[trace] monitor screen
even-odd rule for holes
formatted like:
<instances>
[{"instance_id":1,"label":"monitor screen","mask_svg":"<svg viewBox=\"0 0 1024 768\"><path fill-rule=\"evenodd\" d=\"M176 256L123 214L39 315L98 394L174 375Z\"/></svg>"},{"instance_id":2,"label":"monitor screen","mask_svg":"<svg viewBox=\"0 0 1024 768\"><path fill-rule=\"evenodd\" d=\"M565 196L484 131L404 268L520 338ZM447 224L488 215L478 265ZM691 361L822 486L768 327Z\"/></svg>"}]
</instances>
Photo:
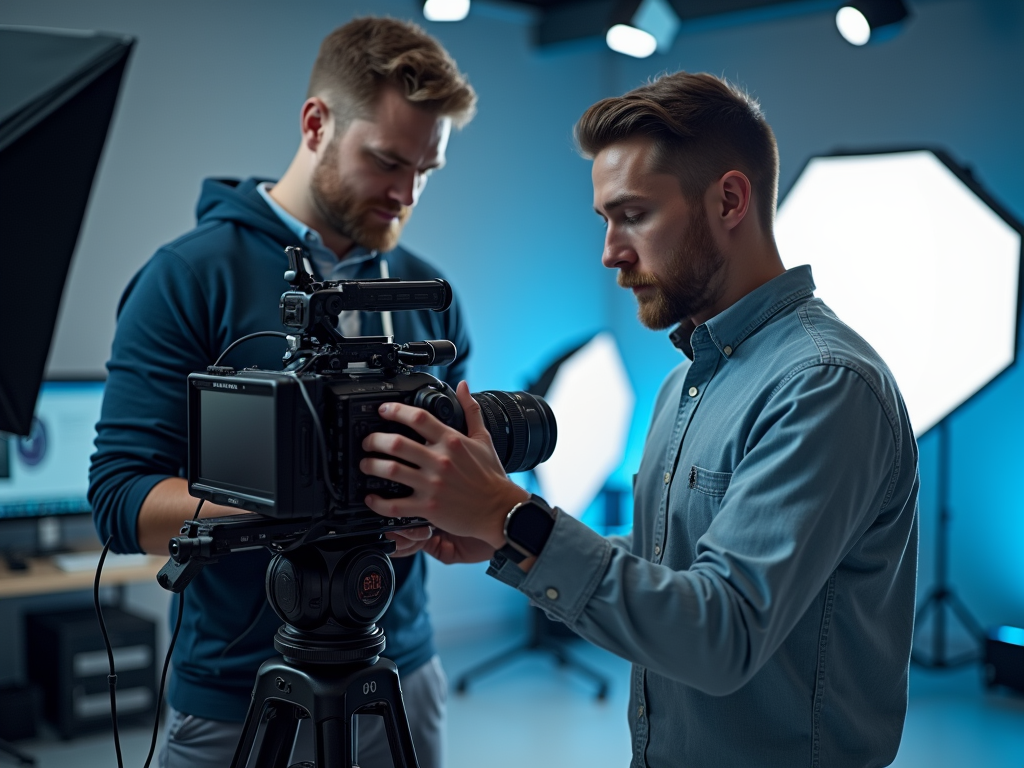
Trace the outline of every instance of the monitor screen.
<instances>
[{"instance_id":1,"label":"monitor screen","mask_svg":"<svg viewBox=\"0 0 1024 768\"><path fill-rule=\"evenodd\" d=\"M95 426L99 420L104 386L102 381L76 381L72 382L44 382L38 399L30 435L24 438L0 432L0 519L83 513L90 511L87 497L90 456L94 452Z\"/></svg>"},{"instance_id":2,"label":"monitor screen","mask_svg":"<svg viewBox=\"0 0 1024 768\"><path fill-rule=\"evenodd\" d=\"M200 434L199 473L201 482L214 487L273 499L275 492L275 401L271 390L257 394L203 389L200 393Z\"/></svg>"}]
</instances>

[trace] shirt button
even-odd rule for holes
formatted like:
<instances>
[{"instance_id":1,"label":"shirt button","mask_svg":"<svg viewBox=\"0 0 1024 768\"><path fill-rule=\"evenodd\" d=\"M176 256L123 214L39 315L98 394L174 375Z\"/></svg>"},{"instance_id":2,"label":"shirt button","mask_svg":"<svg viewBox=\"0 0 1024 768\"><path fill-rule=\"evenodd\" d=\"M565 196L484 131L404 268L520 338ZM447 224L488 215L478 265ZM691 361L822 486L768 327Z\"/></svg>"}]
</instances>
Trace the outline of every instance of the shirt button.
<instances>
[{"instance_id":1,"label":"shirt button","mask_svg":"<svg viewBox=\"0 0 1024 768\"><path fill-rule=\"evenodd\" d=\"M661 547L657 544L654 548L654 553L656 556L661 554Z\"/></svg>"},{"instance_id":2,"label":"shirt button","mask_svg":"<svg viewBox=\"0 0 1024 768\"><path fill-rule=\"evenodd\" d=\"M305 234L305 238L307 242L312 242L314 239L314 235L312 232L308 232Z\"/></svg>"},{"instance_id":3,"label":"shirt button","mask_svg":"<svg viewBox=\"0 0 1024 768\"><path fill-rule=\"evenodd\" d=\"M733 350L731 346L727 346L723 348L724 355L728 356L732 354Z\"/></svg>"},{"instance_id":4,"label":"shirt button","mask_svg":"<svg viewBox=\"0 0 1024 768\"><path fill-rule=\"evenodd\" d=\"M637 717L638 719L642 717L644 713L644 708L642 705L638 707L637 713Z\"/></svg>"},{"instance_id":5,"label":"shirt button","mask_svg":"<svg viewBox=\"0 0 1024 768\"><path fill-rule=\"evenodd\" d=\"M664 474L663 481L664 479L664 484L668 485L671 481L671 473L667 472Z\"/></svg>"},{"instance_id":6,"label":"shirt button","mask_svg":"<svg viewBox=\"0 0 1024 768\"><path fill-rule=\"evenodd\" d=\"M558 590L552 587L546 588L545 594L547 598L553 601L558 599L559 595Z\"/></svg>"},{"instance_id":7,"label":"shirt button","mask_svg":"<svg viewBox=\"0 0 1024 768\"><path fill-rule=\"evenodd\" d=\"M698 391L697 387L690 387L688 391L689 396L692 397L696 397L698 393Z\"/></svg>"}]
</instances>

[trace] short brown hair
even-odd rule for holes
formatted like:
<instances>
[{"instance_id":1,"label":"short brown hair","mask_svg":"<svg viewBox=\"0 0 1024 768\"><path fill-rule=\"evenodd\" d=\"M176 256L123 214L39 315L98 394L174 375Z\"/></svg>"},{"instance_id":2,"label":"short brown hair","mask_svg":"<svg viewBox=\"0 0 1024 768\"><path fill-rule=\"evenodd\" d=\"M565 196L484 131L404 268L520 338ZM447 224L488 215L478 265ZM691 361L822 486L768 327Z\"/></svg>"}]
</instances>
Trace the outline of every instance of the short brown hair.
<instances>
[{"instance_id":1,"label":"short brown hair","mask_svg":"<svg viewBox=\"0 0 1024 768\"><path fill-rule=\"evenodd\" d=\"M710 74L692 74L683 71L665 75L620 97L607 98L591 106L575 126L575 137L581 152L590 159L612 144L639 136L651 137L656 145L656 167L679 177L683 194L691 200L700 200L710 185L730 170L739 170L750 178L755 197L754 204L764 231L771 233L776 206L779 161L775 137L756 100L735 86Z\"/></svg>"},{"instance_id":2,"label":"short brown hair","mask_svg":"<svg viewBox=\"0 0 1024 768\"><path fill-rule=\"evenodd\" d=\"M336 115L338 131L355 118L368 116L383 87L396 87L409 102L438 115L449 116L458 127L467 124L475 114L476 93L453 59L437 40L413 23L378 17L364 17L352 21L336 29L323 40L311 74L307 97L319 96Z\"/></svg>"}]
</instances>

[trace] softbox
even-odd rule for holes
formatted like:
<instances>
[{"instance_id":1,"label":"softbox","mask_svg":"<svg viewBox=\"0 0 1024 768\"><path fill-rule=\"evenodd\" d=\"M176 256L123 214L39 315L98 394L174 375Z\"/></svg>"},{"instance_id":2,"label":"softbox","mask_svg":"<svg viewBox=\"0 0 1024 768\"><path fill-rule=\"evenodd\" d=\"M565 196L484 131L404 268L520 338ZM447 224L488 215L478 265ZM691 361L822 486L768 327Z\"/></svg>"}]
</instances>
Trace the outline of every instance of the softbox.
<instances>
[{"instance_id":1,"label":"softbox","mask_svg":"<svg viewBox=\"0 0 1024 768\"><path fill-rule=\"evenodd\" d=\"M0 431L28 435L54 329L64 285L133 40L127 37L0 26L0 287Z\"/></svg>"}]
</instances>

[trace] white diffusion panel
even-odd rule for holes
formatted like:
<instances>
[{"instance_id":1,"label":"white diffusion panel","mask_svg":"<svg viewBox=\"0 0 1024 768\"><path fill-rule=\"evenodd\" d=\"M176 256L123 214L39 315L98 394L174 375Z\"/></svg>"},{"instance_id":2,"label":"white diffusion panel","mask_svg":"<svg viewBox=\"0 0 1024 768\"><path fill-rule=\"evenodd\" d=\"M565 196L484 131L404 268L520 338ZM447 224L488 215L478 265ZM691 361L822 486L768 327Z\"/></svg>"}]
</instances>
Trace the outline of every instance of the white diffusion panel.
<instances>
[{"instance_id":1,"label":"white diffusion panel","mask_svg":"<svg viewBox=\"0 0 1024 768\"><path fill-rule=\"evenodd\" d=\"M925 433L1014 361L1021 237L931 152L916 151L887 154L815 158L809 163L779 209L776 224L777 243L786 267L811 264L818 295L846 323L863 336L889 365L904 396L916 435Z\"/></svg>"},{"instance_id":2,"label":"white diffusion panel","mask_svg":"<svg viewBox=\"0 0 1024 768\"><path fill-rule=\"evenodd\" d=\"M565 361L559 368L545 396L556 418L558 431L556 448L551 458L535 469L544 499L575 517L580 517L597 496L610 474L621 462L632 415L635 396L621 357L611 333L600 333Z\"/></svg>"}]
</instances>

